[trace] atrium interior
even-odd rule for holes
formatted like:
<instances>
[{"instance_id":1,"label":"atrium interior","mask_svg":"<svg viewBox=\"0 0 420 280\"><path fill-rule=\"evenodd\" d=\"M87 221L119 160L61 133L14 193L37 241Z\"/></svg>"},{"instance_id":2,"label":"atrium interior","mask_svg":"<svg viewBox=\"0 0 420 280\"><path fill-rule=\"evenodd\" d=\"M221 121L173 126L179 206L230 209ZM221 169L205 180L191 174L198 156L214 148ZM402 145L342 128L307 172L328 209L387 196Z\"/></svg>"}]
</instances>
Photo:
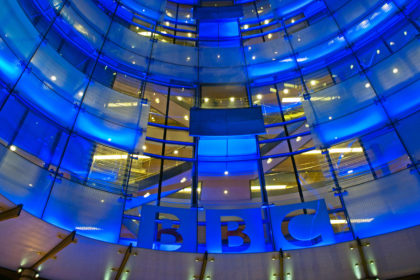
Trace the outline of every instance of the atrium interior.
<instances>
[{"instance_id":1,"label":"atrium interior","mask_svg":"<svg viewBox=\"0 0 420 280\"><path fill-rule=\"evenodd\" d=\"M278 279L420 279L420 0L1 0L0 12L0 279L238 279L245 280Z\"/></svg>"}]
</instances>

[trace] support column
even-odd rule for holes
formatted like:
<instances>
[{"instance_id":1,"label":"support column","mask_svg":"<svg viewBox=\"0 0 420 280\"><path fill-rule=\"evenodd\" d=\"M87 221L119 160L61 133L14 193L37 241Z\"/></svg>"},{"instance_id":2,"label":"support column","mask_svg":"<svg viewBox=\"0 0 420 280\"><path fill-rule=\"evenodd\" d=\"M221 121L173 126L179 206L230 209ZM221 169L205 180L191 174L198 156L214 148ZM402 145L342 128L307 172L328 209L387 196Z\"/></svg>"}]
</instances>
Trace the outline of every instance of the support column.
<instances>
[{"instance_id":1,"label":"support column","mask_svg":"<svg viewBox=\"0 0 420 280\"><path fill-rule=\"evenodd\" d=\"M132 244L131 242L129 246L126 250L124 257L120 266L118 269L117 274L114 279L117 280L119 280L120 279L123 272L125 268L127 262L131 254L132 250Z\"/></svg>"},{"instance_id":2,"label":"support column","mask_svg":"<svg viewBox=\"0 0 420 280\"><path fill-rule=\"evenodd\" d=\"M18 217L20 215L23 205L24 204L20 204L15 207L7 210L0 213L0 222L6 220Z\"/></svg>"},{"instance_id":3,"label":"support column","mask_svg":"<svg viewBox=\"0 0 420 280\"><path fill-rule=\"evenodd\" d=\"M198 276L194 275L193 278L196 279L203 280L205 277L206 270L208 259L208 253L207 250L204 254L203 259L197 258L196 257L196 262L202 261L202 263L200 271L200 275ZM210 261L213 262L214 260L214 258L211 258ZM209 276L208 277L209 279Z\"/></svg>"}]
</instances>

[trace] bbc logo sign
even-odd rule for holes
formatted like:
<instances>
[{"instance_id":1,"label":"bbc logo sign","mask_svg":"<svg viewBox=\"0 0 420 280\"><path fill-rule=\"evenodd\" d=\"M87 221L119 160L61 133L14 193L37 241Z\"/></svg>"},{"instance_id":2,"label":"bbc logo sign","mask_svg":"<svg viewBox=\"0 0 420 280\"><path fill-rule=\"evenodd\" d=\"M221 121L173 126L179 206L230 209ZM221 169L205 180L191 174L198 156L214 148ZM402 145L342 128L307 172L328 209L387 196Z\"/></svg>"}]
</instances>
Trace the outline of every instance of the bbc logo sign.
<instances>
[{"instance_id":1,"label":"bbc logo sign","mask_svg":"<svg viewBox=\"0 0 420 280\"><path fill-rule=\"evenodd\" d=\"M237 209L205 209L205 222L198 222L197 209L174 208L146 205L142 207L138 241L138 246L144 248L175 251L196 252L199 246L205 246L204 250L210 253L222 253L235 252L239 253L260 252L283 249L287 250L332 244L336 242L335 237L324 200L318 200L304 203L278 206L273 205L265 208ZM205 227L205 244L197 244L197 225ZM266 242L267 231L274 238L270 242ZM262 220L264 215L266 219Z\"/></svg>"}]
</instances>

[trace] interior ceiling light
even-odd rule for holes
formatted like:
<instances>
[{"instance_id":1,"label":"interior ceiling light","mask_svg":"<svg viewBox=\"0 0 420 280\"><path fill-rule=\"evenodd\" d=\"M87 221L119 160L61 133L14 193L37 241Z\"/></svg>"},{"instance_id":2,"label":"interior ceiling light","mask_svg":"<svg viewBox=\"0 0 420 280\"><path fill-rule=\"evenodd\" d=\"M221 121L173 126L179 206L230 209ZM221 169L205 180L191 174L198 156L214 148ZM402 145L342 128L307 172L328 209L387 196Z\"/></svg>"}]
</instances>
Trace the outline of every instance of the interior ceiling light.
<instances>
[{"instance_id":1,"label":"interior ceiling light","mask_svg":"<svg viewBox=\"0 0 420 280\"><path fill-rule=\"evenodd\" d=\"M138 103L136 102L118 102L114 103L109 103L108 102L107 107L113 108L114 107L134 107L138 106ZM83 91L82 94L83 96Z\"/></svg>"},{"instance_id":2,"label":"interior ceiling light","mask_svg":"<svg viewBox=\"0 0 420 280\"><path fill-rule=\"evenodd\" d=\"M265 189L268 190L282 190L287 188L287 185L266 185ZM259 186L251 186L251 190L254 191L258 191L262 188Z\"/></svg>"},{"instance_id":3,"label":"interior ceiling light","mask_svg":"<svg viewBox=\"0 0 420 280\"><path fill-rule=\"evenodd\" d=\"M354 148L332 148L328 149L328 151L330 154L333 153L363 153L363 149L360 147L356 147ZM323 152L320 150L312 150L304 153L303 154L320 154Z\"/></svg>"},{"instance_id":4,"label":"interior ceiling light","mask_svg":"<svg viewBox=\"0 0 420 280\"><path fill-rule=\"evenodd\" d=\"M128 158L128 155L94 155L93 159L96 160L119 160L124 159L124 160ZM142 159L150 159L150 157L149 156L141 155L132 155L133 158Z\"/></svg>"},{"instance_id":5,"label":"interior ceiling light","mask_svg":"<svg viewBox=\"0 0 420 280\"><path fill-rule=\"evenodd\" d=\"M350 219L351 223L369 223L373 221L375 219L373 218L364 218L362 219ZM347 224L347 220L343 219L332 219L330 220L331 224Z\"/></svg>"},{"instance_id":6,"label":"interior ceiling light","mask_svg":"<svg viewBox=\"0 0 420 280\"><path fill-rule=\"evenodd\" d=\"M282 99L282 103L294 103L301 102L302 100L302 98L300 97L283 97Z\"/></svg>"}]
</instances>

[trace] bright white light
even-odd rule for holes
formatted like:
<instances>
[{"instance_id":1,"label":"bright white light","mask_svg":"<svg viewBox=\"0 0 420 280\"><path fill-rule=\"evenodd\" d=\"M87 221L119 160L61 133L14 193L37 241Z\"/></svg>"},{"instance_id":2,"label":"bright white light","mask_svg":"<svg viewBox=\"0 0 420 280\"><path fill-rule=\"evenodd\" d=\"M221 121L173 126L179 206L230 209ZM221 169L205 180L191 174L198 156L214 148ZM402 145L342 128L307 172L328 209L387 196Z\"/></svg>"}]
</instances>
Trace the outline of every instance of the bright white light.
<instances>
[{"instance_id":1,"label":"bright white light","mask_svg":"<svg viewBox=\"0 0 420 280\"><path fill-rule=\"evenodd\" d=\"M183 99L181 96L177 96L177 100L180 101L184 100Z\"/></svg>"},{"instance_id":2,"label":"bright white light","mask_svg":"<svg viewBox=\"0 0 420 280\"><path fill-rule=\"evenodd\" d=\"M110 108L121 107L135 107L139 104L136 102L118 102L114 103L113 101L113 103L109 103L106 105ZM83 96L83 93L82 94Z\"/></svg>"},{"instance_id":3,"label":"bright white light","mask_svg":"<svg viewBox=\"0 0 420 280\"><path fill-rule=\"evenodd\" d=\"M395 74L397 74L399 70L397 69L399 68L393 68L392 72Z\"/></svg>"},{"instance_id":4,"label":"bright white light","mask_svg":"<svg viewBox=\"0 0 420 280\"><path fill-rule=\"evenodd\" d=\"M363 149L361 147L358 147L354 148L334 148L328 149L329 153L359 153L363 152ZM309 151L302 154L320 154L323 152L320 150L313 150Z\"/></svg>"},{"instance_id":5,"label":"bright white light","mask_svg":"<svg viewBox=\"0 0 420 280\"><path fill-rule=\"evenodd\" d=\"M366 83L365 86L365 88L370 88L370 83Z\"/></svg>"},{"instance_id":6,"label":"bright white light","mask_svg":"<svg viewBox=\"0 0 420 280\"><path fill-rule=\"evenodd\" d=\"M74 228L77 230L87 230L85 231L90 230L100 230L102 229L97 227L83 226L78 226Z\"/></svg>"},{"instance_id":7,"label":"bright white light","mask_svg":"<svg viewBox=\"0 0 420 280\"><path fill-rule=\"evenodd\" d=\"M207 103L209 100L209 98L204 98L204 102Z\"/></svg>"},{"instance_id":8,"label":"bright white light","mask_svg":"<svg viewBox=\"0 0 420 280\"><path fill-rule=\"evenodd\" d=\"M272 158L268 158L267 160L267 164L270 164L272 162Z\"/></svg>"},{"instance_id":9,"label":"bright white light","mask_svg":"<svg viewBox=\"0 0 420 280\"><path fill-rule=\"evenodd\" d=\"M287 187L287 185L267 185L266 188L266 190L279 190L286 189ZM258 191L260 190L260 186L251 186L251 191Z\"/></svg>"},{"instance_id":10,"label":"bright white light","mask_svg":"<svg viewBox=\"0 0 420 280\"><path fill-rule=\"evenodd\" d=\"M228 194L228 190L224 190L224 194L227 195Z\"/></svg>"},{"instance_id":11,"label":"bright white light","mask_svg":"<svg viewBox=\"0 0 420 280\"><path fill-rule=\"evenodd\" d=\"M289 89L284 89L283 92L284 94L288 94L290 92Z\"/></svg>"},{"instance_id":12,"label":"bright white light","mask_svg":"<svg viewBox=\"0 0 420 280\"><path fill-rule=\"evenodd\" d=\"M375 219L373 218L366 218L362 219L350 219L351 223L368 223ZM334 219L329 221L331 222L329 223L334 224L345 224L348 222L344 219Z\"/></svg>"},{"instance_id":13,"label":"bright white light","mask_svg":"<svg viewBox=\"0 0 420 280\"><path fill-rule=\"evenodd\" d=\"M113 140L110 138L106 139L110 142Z\"/></svg>"},{"instance_id":14,"label":"bright white light","mask_svg":"<svg viewBox=\"0 0 420 280\"><path fill-rule=\"evenodd\" d=\"M282 103L294 103L301 102L302 100L302 98L300 97L286 97L282 98Z\"/></svg>"},{"instance_id":15,"label":"bright white light","mask_svg":"<svg viewBox=\"0 0 420 280\"><path fill-rule=\"evenodd\" d=\"M153 34L149 31L140 31L142 32L138 32L138 34L146 37L149 37Z\"/></svg>"},{"instance_id":16,"label":"bright white light","mask_svg":"<svg viewBox=\"0 0 420 280\"><path fill-rule=\"evenodd\" d=\"M257 97L256 95L257 99L261 100L262 98L262 94L257 94Z\"/></svg>"},{"instance_id":17,"label":"bright white light","mask_svg":"<svg viewBox=\"0 0 420 280\"><path fill-rule=\"evenodd\" d=\"M9 149L12 151L16 151L17 148L15 147L17 146L11 145Z\"/></svg>"},{"instance_id":18,"label":"bright white light","mask_svg":"<svg viewBox=\"0 0 420 280\"><path fill-rule=\"evenodd\" d=\"M189 116L187 114L186 116L185 114L184 119L188 121L189 120Z\"/></svg>"},{"instance_id":19,"label":"bright white light","mask_svg":"<svg viewBox=\"0 0 420 280\"><path fill-rule=\"evenodd\" d=\"M224 171L224 175L228 175L230 173L227 171L228 170Z\"/></svg>"},{"instance_id":20,"label":"bright white light","mask_svg":"<svg viewBox=\"0 0 420 280\"><path fill-rule=\"evenodd\" d=\"M56 81L57 80L56 76L52 75L54 76L52 76L49 78L53 81Z\"/></svg>"},{"instance_id":21,"label":"bright white light","mask_svg":"<svg viewBox=\"0 0 420 280\"><path fill-rule=\"evenodd\" d=\"M148 191L146 194L145 193L143 197L146 198L150 196L150 193Z\"/></svg>"},{"instance_id":22,"label":"bright white light","mask_svg":"<svg viewBox=\"0 0 420 280\"><path fill-rule=\"evenodd\" d=\"M233 102L235 101L235 98L234 97L230 97L230 101Z\"/></svg>"},{"instance_id":23,"label":"bright white light","mask_svg":"<svg viewBox=\"0 0 420 280\"><path fill-rule=\"evenodd\" d=\"M316 85L317 83L317 81L315 80L311 80L310 83L312 86Z\"/></svg>"},{"instance_id":24,"label":"bright white light","mask_svg":"<svg viewBox=\"0 0 420 280\"><path fill-rule=\"evenodd\" d=\"M384 12L388 12L391 8L391 7L392 6L387 3L385 3L381 8Z\"/></svg>"},{"instance_id":25,"label":"bright white light","mask_svg":"<svg viewBox=\"0 0 420 280\"><path fill-rule=\"evenodd\" d=\"M126 155L96 155L92 158L95 160L126 160L128 157L128 155L124 154ZM132 155L133 158L142 159L147 159L151 158L149 156L141 155Z\"/></svg>"},{"instance_id":26,"label":"bright white light","mask_svg":"<svg viewBox=\"0 0 420 280\"><path fill-rule=\"evenodd\" d=\"M188 178L184 177L180 180L180 183L183 183L187 181L187 179Z\"/></svg>"},{"instance_id":27,"label":"bright white light","mask_svg":"<svg viewBox=\"0 0 420 280\"><path fill-rule=\"evenodd\" d=\"M126 159L129 157L126 155L96 155L92 158L95 160L115 160Z\"/></svg>"},{"instance_id":28,"label":"bright white light","mask_svg":"<svg viewBox=\"0 0 420 280\"><path fill-rule=\"evenodd\" d=\"M191 187L186 187L188 188L185 188L179 191L180 192L187 193L191 193L192 189ZM200 193L201 189L202 188L197 188L197 192Z\"/></svg>"}]
</instances>

